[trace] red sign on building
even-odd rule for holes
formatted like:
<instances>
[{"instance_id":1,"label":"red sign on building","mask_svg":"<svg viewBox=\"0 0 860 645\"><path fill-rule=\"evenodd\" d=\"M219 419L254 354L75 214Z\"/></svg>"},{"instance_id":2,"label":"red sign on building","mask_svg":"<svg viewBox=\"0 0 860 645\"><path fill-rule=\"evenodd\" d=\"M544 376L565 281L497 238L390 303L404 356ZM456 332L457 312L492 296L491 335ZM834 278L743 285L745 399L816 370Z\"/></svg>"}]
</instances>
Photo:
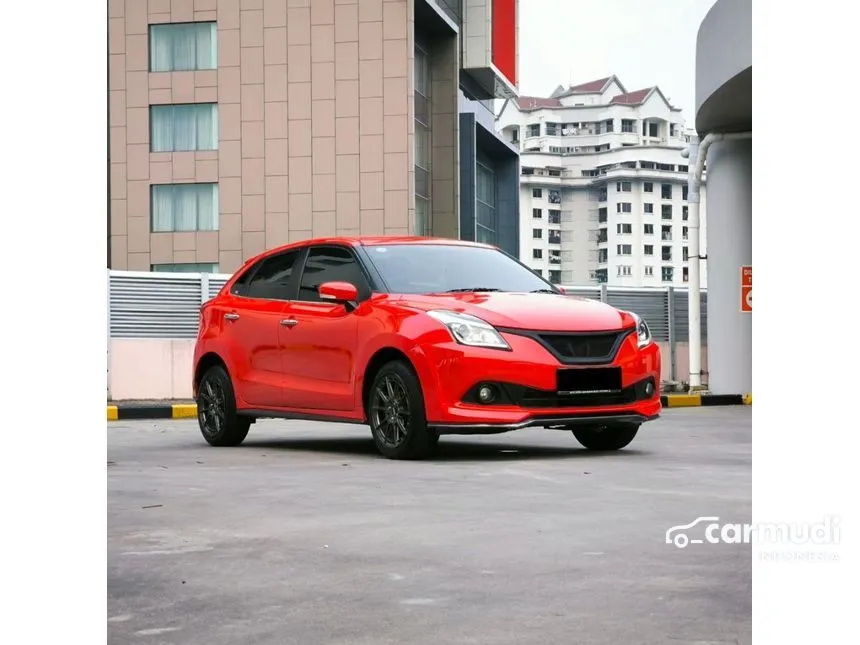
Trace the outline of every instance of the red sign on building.
<instances>
[{"instance_id":1,"label":"red sign on building","mask_svg":"<svg viewBox=\"0 0 860 645\"><path fill-rule=\"evenodd\" d=\"M752 266L741 266L741 312L752 312Z\"/></svg>"}]
</instances>

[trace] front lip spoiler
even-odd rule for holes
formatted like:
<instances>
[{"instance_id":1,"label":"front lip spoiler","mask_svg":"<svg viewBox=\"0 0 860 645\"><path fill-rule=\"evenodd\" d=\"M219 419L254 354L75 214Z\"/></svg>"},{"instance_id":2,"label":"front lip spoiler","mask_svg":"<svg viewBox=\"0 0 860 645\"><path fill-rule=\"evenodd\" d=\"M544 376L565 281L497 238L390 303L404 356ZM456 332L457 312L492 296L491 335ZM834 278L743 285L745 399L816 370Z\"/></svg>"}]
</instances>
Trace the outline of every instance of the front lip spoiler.
<instances>
[{"instance_id":1,"label":"front lip spoiler","mask_svg":"<svg viewBox=\"0 0 860 645\"><path fill-rule=\"evenodd\" d=\"M475 424L471 423L441 424L430 423L428 425L441 434L458 434L499 433L531 427L540 427L555 428L559 426L588 425L607 423L630 424L640 424L659 418L659 414L649 416L637 414L623 414L584 415L576 416L549 416L533 417L517 423L485 423Z\"/></svg>"}]
</instances>

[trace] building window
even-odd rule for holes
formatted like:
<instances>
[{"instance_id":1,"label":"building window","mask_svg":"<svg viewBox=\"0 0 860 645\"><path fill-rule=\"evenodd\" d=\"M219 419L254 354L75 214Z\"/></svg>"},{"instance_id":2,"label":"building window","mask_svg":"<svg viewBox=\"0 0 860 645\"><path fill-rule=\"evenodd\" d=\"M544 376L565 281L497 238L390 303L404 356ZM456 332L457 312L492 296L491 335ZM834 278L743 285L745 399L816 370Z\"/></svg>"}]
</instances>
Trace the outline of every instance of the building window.
<instances>
[{"instance_id":1,"label":"building window","mask_svg":"<svg viewBox=\"0 0 860 645\"><path fill-rule=\"evenodd\" d=\"M622 119L621 126L621 133L636 133L636 121L629 119Z\"/></svg>"},{"instance_id":2,"label":"building window","mask_svg":"<svg viewBox=\"0 0 860 645\"><path fill-rule=\"evenodd\" d=\"M632 204L627 202L620 202L616 204L618 214L619 213L632 213Z\"/></svg>"},{"instance_id":3,"label":"building window","mask_svg":"<svg viewBox=\"0 0 860 645\"><path fill-rule=\"evenodd\" d=\"M213 103L199 103L195 104L155 105L150 106L150 148L152 152L168 152L218 149L218 105Z\"/></svg>"},{"instance_id":4,"label":"building window","mask_svg":"<svg viewBox=\"0 0 860 645\"><path fill-rule=\"evenodd\" d=\"M687 185L683 185L685 186L682 186L682 199L685 201L689 200L688 199L688 194L689 188Z\"/></svg>"},{"instance_id":5,"label":"building window","mask_svg":"<svg viewBox=\"0 0 860 645\"><path fill-rule=\"evenodd\" d=\"M689 251L688 247L684 246L683 248L682 246L682 260L684 261L688 261L689 259Z\"/></svg>"},{"instance_id":6,"label":"building window","mask_svg":"<svg viewBox=\"0 0 860 645\"><path fill-rule=\"evenodd\" d=\"M556 190L550 190L548 194L548 201L552 204L561 204L561 195L560 191Z\"/></svg>"},{"instance_id":7,"label":"building window","mask_svg":"<svg viewBox=\"0 0 860 645\"><path fill-rule=\"evenodd\" d=\"M632 224L628 223L618 223L617 226L617 234L632 234Z\"/></svg>"},{"instance_id":8,"label":"building window","mask_svg":"<svg viewBox=\"0 0 860 645\"><path fill-rule=\"evenodd\" d=\"M561 281L561 270L549 270L549 281L553 284L559 284Z\"/></svg>"},{"instance_id":9,"label":"building window","mask_svg":"<svg viewBox=\"0 0 860 645\"><path fill-rule=\"evenodd\" d=\"M632 192L632 182L628 181L621 181L616 183L616 188L617 192Z\"/></svg>"},{"instance_id":10,"label":"building window","mask_svg":"<svg viewBox=\"0 0 860 645\"><path fill-rule=\"evenodd\" d=\"M666 219L671 220L673 216L673 210L671 204L662 204L661 207L661 215L662 219Z\"/></svg>"},{"instance_id":11,"label":"building window","mask_svg":"<svg viewBox=\"0 0 860 645\"><path fill-rule=\"evenodd\" d=\"M647 214L653 214L653 203L644 203L644 213Z\"/></svg>"},{"instance_id":12,"label":"building window","mask_svg":"<svg viewBox=\"0 0 860 645\"><path fill-rule=\"evenodd\" d=\"M644 234L647 235L653 235L654 233L654 225L652 224L645 224L644 227Z\"/></svg>"},{"instance_id":13,"label":"building window","mask_svg":"<svg viewBox=\"0 0 860 645\"><path fill-rule=\"evenodd\" d=\"M153 232L208 231L216 231L219 227L218 183L187 183L185 184L157 184L151 186L151 223Z\"/></svg>"},{"instance_id":14,"label":"building window","mask_svg":"<svg viewBox=\"0 0 860 645\"><path fill-rule=\"evenodd\" d=\"M632 275L632 267L628 265L617 265L617 273L618 277L628 277Z\"/></svg>"},{"instance_id":15,"label":"building window","mask_svg":"<svg viewBox=\"0 0 860 645\"><path fill-rule=\"evenodd\" d=\"M662 199L672 199L673 194L672 185L670 184L661 184L661 195Z\"/></svg>"},{"instance_id":16,"label":"building window","mask_svg":"<svg viewBox=\"0 0 860 645\"><path fill-rule=\"evenodd\" d=\"M689 206L686 205L682 206L682 220L687 221L689 216L689 212L688 207Z\"/></svg>"},{"instance_id":17,"label":"building window","mask_svg":"<svg viewBox=\"0 0 860 645\"><path fill-rule=\"evenodd\" d=\"M420 236L430 235L432 230L430 197L431 193L431 138L430 93L431 81L428 54L421 48L416 45L414 63L414 98L415 122L414 143L415 197L415 233Z\"/></svg>"},{"instance_id":18,"label":"building window","mask_svg":"<svg viewBox=\"0 0 860 645\"><path fill-rule=\"evenodd\" d=\"M644 192L651 193L653 193L653 189L654 187L653 182L644 182L643 187Z\"/></svg>"},{"instance_id":19,"label":"building window","mask_svg":"<svg viewBox=\"0 0 860 645\"><path fill-rule=\"evenodd\" d=\"M561 244L561 236L560 231L556 230L549 230L548 233L548 239L549 243L556 244Z\"/></svg>"},{"instance_id":20,"label":"building window","mask_svg":"<svg viewBox=\"0 0 860 645\"><path fill-rule=\"evenodd\" d=\"M654 253L654 246L652 245L644 245L644 255L653 255Z\"/></svg>"},{"instance_id":21,"label":"building window","mask_svg":"<svg viewBox=\"0 0 860 645\"><path fill-rule=\"evenodd\" d=\"M653 266L645 266L644 269L644 276L649 277L653 276Z\"/></svg>"},{"instance_id":22,"label":"building window","mask_svg":"<svg viewBox=\"0 0 860 645\"><path fill-rule=\"evenodd\" d=\"M662 252L661 256L663 261L672 261L672 246L662 246Z\"/></svg>"},{"instance_id":23,"label":"building window","mask_svg":"<svg viewBox=\"0 0 860 645\"><path fill-rule=\"evenodd\" d=\"M687 240L688 238L688 228L687 226L683 226L682 229L682 238L683 240Z\"/></svg>"},{"instance_id":24,"label":"building window","mask_svg":"<svg viewBox=\"0 0 860 645\"><path fill-rule=\"evenodd\" d=\"M533 208L532 211L533 218L542 218L542 209L540 208Z\"/></svg>"},{"instance_id":25,"label":"building window","mask_svg":"<svg viewBox=\"0 0 860 645\"><path fill-rule=\"evenodd\" d=\"M535 188L533 189L532 190L532 194L533 198L542 198L542 189L540 188Z\"/></svg>"},{"instance_id":26,"label":"building window","mask_svg":"<svg viewBox=\"0 0 860 645\"><path fill-rule=\"evenodd\" d=\"M548 212L548 222L551 224L556 224L560 225L561 221L561 210L556 210L550 209Z\"/></svg>"},{"instance_id":27,"label":"building window","mask_svg":"<svg viewBox=\"0 0 860 645\"><path fill-rule=\"evenodd\" d=\"M543 234L542 236L543 231L542 229L534 228L533 231L533 239L543 239Z\"/></svg>"},{"instance_id":28,"label":"building window","mask_svg":"<svg viewBox=\"0 0 860 645\"><path fill-rule=\"evenodd\" d=\"M689 168L688 165L678 165L678 172L687 173L689 172Z\"/></svg>"},{"instance_id":29,"label":"building window","mask_svg":"<svg viewBox=\"0 0 860 645\"><path fill-rule=\"evenodd\" d=\"M682 279L685 283L689 281L689 271L688 267L682 267Z\"/></svg>"},{"instance_id":30,"label":"building window","mask_svg":"<svg viewBox=\"0 0 860 645\"><path fill-rule=\"evenodd\" d=\"M598 254L597 259L598 263L608 263L608 250L604 248L602 249L598 249Z\"/></svg>"},{"instance_id":31,"label":"building window","mask_svg":"<svg viewBox=\"0 0 860 645\"><path fill-rule=\"evenodd\" d=\"M544 125L546 125L546 134L549 136L553 136L557 135L558 124L552 122L548 122Z\"/></svg>"},{"instance_id":32,"label":"building window","mask_svg":"<svg viewBox=\"0 0 860 645\"><path fill-rule=\"evenodd\" d=\"M661 277L663 282L672 282L674 278L674 271L673 267L661 267Z\"/></svg>"},{"instance_id":33,"label":"building window","mask_svg":"<svg viewBox=\"0 0 860 645\"><path fill-rule=\"evenodd\" d=\"M617 255L632 255L632 245L628 244L618 244L617 247Z\"/></svg>"},{"instance_id":34,"label":"building window","mask_svg":"<svg viewBox=\"0 0 860 645\"><path fill-rule=\"evenodd\" d=\"M151 271L156 272L183 273L219 273L219 263L175 263L173 264L155 264L151 265Z\"/></svg>"},{"instance_id":35,"label":"building window","mask_svg":"<svg viewBox=\"0 0 860 645\"><path fill-rule=\"evenodd\" d=\"M494 172L484 164L476 163L476 233L475 238L478 243L497 244L497 229L495 203L496 183L496 177Z\"/></svg>"},{"instance_id":36,"label":"building window","mask_svg":"<svg viewBox=\"0 0 860 645\"><path fill-rule=\"evenodd\" d=\"M598 209L598 222L603 223L607 221L608 217L608 210L605 206Z\"/></svg>"},{"instance_id":37,"label":"building window","mask_svg":"<svg viewBox=\"0 0 860 645\"><path fill-rule=\"evenodd\" d=\"M528 124L527 127L527 137L540 137L540 124Z\"/></svg>"},{"instance_id":38,"label":"building window","mask_svg":"<svg viewBox=\"0 0 860 645\"><path fill-rule=\"evenodd\" d=\"M155 24L149 26L149 72L163 72L205 70L217 69L217 30L215 22Z\"/></svg>"},{"instance_id":39,"label":"building window","mask_svg":"<svg viewBox=\"0 0 860 645\"><path fill-rule=\"evenodd\" d=\"M543 255L542 253L542 249L533 249L533 259L542 259Z\"/></svg>"}]
</instances>

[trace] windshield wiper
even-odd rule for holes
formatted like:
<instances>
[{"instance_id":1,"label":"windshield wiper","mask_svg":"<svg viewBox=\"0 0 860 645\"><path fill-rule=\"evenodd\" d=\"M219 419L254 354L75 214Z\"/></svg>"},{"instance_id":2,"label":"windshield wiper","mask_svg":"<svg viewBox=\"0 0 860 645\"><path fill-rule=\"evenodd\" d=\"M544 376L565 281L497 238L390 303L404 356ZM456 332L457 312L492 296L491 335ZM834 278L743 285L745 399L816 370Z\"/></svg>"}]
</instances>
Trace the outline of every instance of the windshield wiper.
<instances>
[{"instance_id":1,"label":"windshield wiper","mask_svg":"<svg viewBox=\"0 0 860 645\"><path fill-rule=\"evenodd\" d=\"M467 288L460 288L447 290L446 293L471 292L499 292L503 290L495 288L479 287L469 287Z\"/></svg>"},{"instance_id":2,"label":"windshield wiper","mask_svg":"<svg viewBox=\"0 0 860 645\"><path fill-rule=\"evenodd\" d=\"M558 293L554 290L545 288L541 288L543 289L538 289L530 291L530 293L547 293L554 294Z\"/></svg>"}]
</instances>

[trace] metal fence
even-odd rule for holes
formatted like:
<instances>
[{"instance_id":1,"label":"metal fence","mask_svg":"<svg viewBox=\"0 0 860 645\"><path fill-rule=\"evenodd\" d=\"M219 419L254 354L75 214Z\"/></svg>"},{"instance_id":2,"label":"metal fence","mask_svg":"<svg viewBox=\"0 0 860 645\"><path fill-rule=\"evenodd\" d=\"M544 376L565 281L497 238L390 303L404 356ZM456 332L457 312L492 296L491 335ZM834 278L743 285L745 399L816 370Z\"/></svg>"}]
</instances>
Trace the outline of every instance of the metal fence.
<instances>
[{"instance_id":1,"label":"metal fence","mask_svg":"<svg viewBox=\"0 0 860 645\"><path fill-rule=\"evenodd\" d=\"M200 305L215 296L229 278L230 274L167 273L108 271L109 328L111 338L126 338L194 339L197 335ZM688 289L674 288L626 288L601 285L586 287L565 286L565 290L571 295L600 300L616 307L636 312L649 324L656 341L672 343L688 341ZM706 338L707 293L703 291L701 297L702 339Z\"/></svg>"}]
</instances>

